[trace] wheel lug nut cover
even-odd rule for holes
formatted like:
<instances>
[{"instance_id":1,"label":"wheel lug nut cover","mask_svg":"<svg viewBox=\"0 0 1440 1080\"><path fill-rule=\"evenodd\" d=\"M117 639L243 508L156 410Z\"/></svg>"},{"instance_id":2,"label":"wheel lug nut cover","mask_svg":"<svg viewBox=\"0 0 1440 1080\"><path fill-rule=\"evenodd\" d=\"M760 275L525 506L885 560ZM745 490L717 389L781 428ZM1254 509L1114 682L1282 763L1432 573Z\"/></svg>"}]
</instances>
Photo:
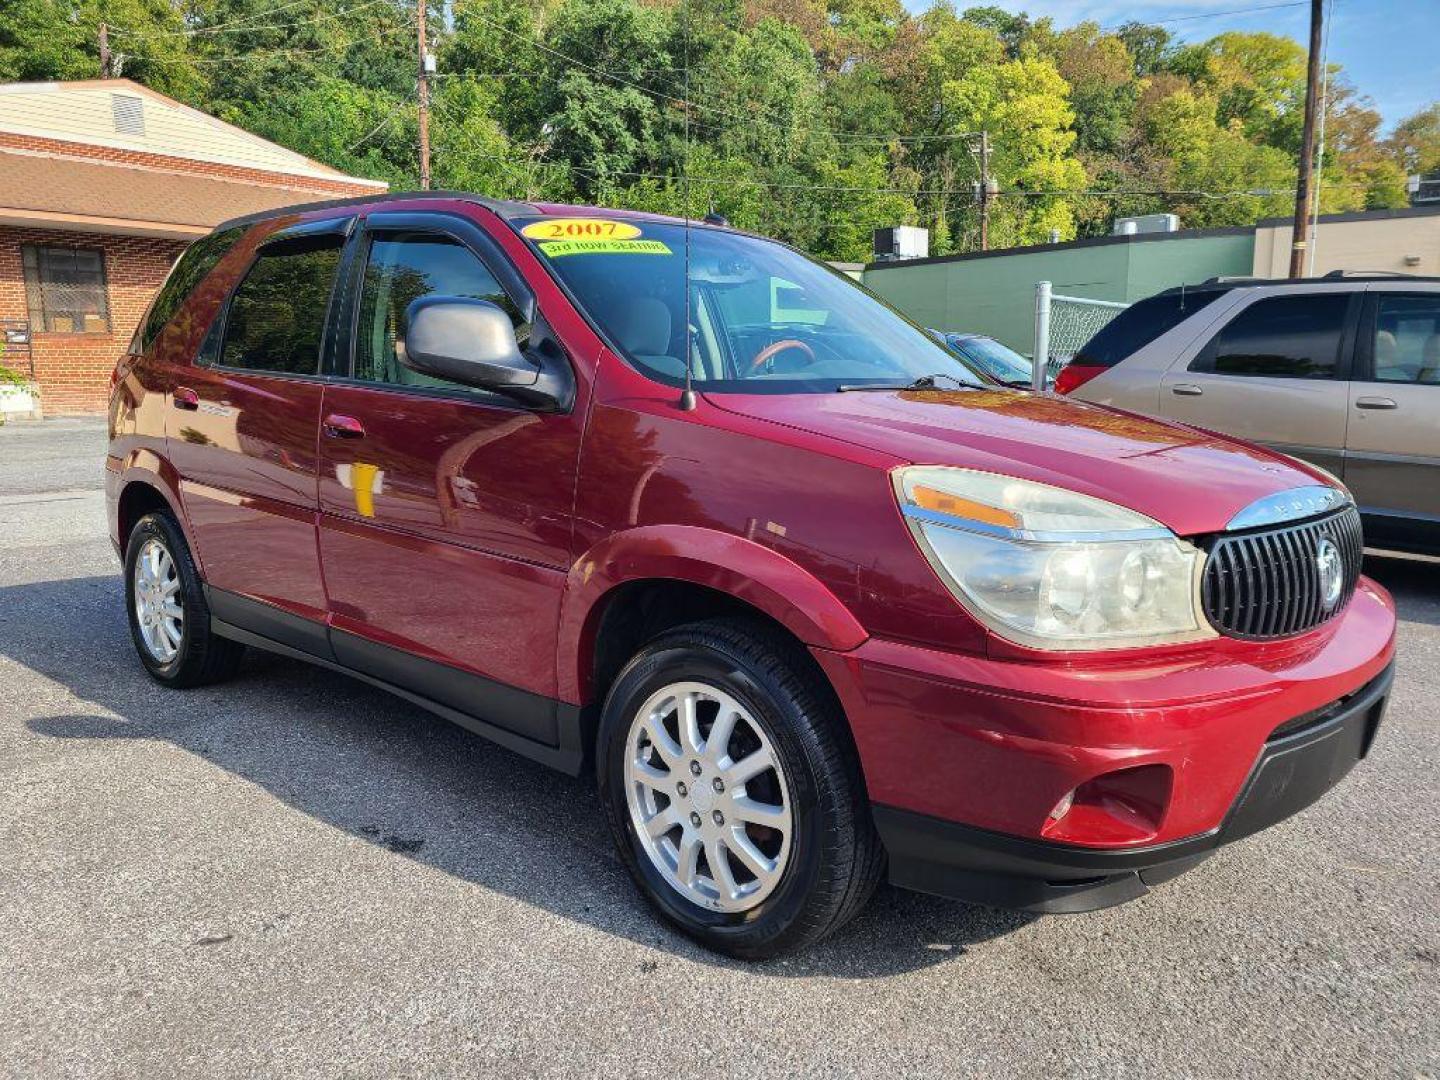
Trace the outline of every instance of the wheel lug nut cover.
<instances>
[{"instance_id":1,"label":"wheel lug nut cover","mask_svg":"<svg viewBox=\"0 0 1440 1080\"><path fill-rule=\"evenodd\" d=\"M720 793L724 791L724 784L722 778L716 777L713 781L712 785L715 792Z\"/></svg>"},{"instance_id":2,"label":"wheel lug nut cover","mask_svg":"<svg viewBox=\"0 0 1440 1080\"><path fill-rule=\"evenodd\" d=\"M692 825L697 827L701 825L701 818L698 812L691 811L690 817Z\"/></svg>"},{"instance_id":3,"label":"wheel lug nut cover","mask_svg":"<svg viewBox=\"0 0 1440 1080\"><path fill-rule=\"evenodd\" d=\"M686 797L689 792L685 783L681 782L677 784L677 791L680 797Z\"/></svg>"},{"instance_id":4,"label":"wheel lug nut cover","mask_svg":"<svg viewBox=\"0 0 1440 1080\"><path fill-rule=\"evenodd\" d=\"M693 776L697 776L701 775L702 769L698 761L692 761L690 764L690 770Z\"/></svg>"},{"instance_id":5,"label":"wheel lug nut cover","mask_svg":"<svg viewBox=\"0 0 1440 1080\"><path fill-rule=\"evenodd\" d=\"M724 817L720 810L715 810L713 813L713 819L716 825L724 825Z\"/></svg>"}]
</instances>

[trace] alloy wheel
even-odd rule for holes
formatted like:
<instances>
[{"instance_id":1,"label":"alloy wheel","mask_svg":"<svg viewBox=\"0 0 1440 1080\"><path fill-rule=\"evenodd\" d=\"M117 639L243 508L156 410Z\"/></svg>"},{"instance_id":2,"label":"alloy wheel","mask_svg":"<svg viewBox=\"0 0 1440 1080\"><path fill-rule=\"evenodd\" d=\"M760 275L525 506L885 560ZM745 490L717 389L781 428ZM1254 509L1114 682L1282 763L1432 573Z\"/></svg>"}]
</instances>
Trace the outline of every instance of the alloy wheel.
<instances>
[{"instance_id":1,"label":"alloy wheel","mask_svg":"<svg viewBox=\"0 0 1440 1080\"><path fill-rule=\"evenodd\" d=\"M179 572L172 556L161 541L151 538L143 544L135 561L133 588L136 620L144 646L153 659L162 664L168 664L177 656L183 636L184 613L181 601Z\"/></svg>"},{"instance_id":2,"label":"alloy wheel","mask_svg":"<svg viewBox=\"0 0 1440 1080\"><path fill-rule=\"evenodd\" d=\"M708 910L729 913L746 911L761 903L780 884L788 861L794 825L789 787L770 739L750 711L733 697L715 687L697 682L676 682L653 693L635 714L626 741L625 776L627 802L636 835L647 857L669 885L689 901Z\"/></svg>"}]
</instances>

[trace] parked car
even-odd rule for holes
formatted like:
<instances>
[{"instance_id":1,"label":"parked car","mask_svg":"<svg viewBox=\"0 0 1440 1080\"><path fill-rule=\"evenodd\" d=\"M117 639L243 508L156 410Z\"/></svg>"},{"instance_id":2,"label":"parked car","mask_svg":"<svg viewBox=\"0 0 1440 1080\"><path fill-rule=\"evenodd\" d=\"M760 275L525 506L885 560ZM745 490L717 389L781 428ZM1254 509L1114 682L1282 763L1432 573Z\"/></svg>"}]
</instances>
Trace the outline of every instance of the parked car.
<instances>
[{"instance_id":1,"label":"parked car","mask_svg":"<svg viewBox=\"0 0 1440 1080\"><path fill-rule=\"evenodd\" d=\"M1078 399L1120 407L1229 433L1313 462L1343 480L1358 502L1369 541L1381 547L1440 555L1440 278L1338 274L1304 281L1214 280L1197 287L1171 289L1129 307L1091 339L1060 375L1056 389Z\"/></svg>"},{"instance_id":2,"label":"parked car","mask_svg":"<svg viewBox=\"0 0 1440 1080\"><path fill-rule=\"evenodd\" d=\"M1081 911L1126 901L1321 796L1369 751L1389 691L1395 617L1389 595L1361 575L1360 523L1347 495L1324 472L1262 449L1100 407L998 388L850 280L772 240L643 214L502 202L442 192L292 208L226 223L182 256L115 372L106 471L110 532L124 560L125 602L140 662L159 683L182 689L231 676L248 644L358 676L533 759L576 774L591 770L621 857L659 913L706 945L739 957L765 957L815 941L856 914L882 876L908 888L1035 911Z\"/></svg>"},{"instance_id":3,"label":"parked car","mask_svg":"<svg viewBox=\"0 0 1440 1080\"><path fill-rule=\"evenodd\" d=\"M977 368L1003 385L1019 389L1029 389L1032 384L1032 363L1024 357L995 339L985 335L931 330L934 336ZM1046 385L1053 383L1053 376L1047 372Z\"/></svg>"}]
</instances>

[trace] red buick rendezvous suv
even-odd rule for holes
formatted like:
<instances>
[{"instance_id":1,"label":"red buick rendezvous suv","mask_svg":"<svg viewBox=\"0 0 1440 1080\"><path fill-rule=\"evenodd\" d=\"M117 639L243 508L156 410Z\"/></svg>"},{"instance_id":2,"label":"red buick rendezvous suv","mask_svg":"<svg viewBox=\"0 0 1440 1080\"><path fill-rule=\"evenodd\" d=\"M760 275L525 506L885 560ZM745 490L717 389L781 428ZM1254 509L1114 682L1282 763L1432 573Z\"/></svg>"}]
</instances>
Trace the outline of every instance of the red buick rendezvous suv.
<instances>
[{"instance_id":1,"label":"red buick rendezvous suv","mask_svg":"<svg viewBox=\"0 0 1440 1080\"><path fill-rule=\"evenodd\" d=\"M308 660L388 689L512 750L574 774L591 768L623 859L660 913L711 948L754 959L813 942L857 913L882 876L906 888L1038 912L1083 911L1123 902L1317 799L1369 751L1389 692L1395 616L1388 594L1362 575L1359 517L1345 488L1318 468L1219 435L994 384L850 280L780 244L729 229L645 215L429 193L299 207L226 223L183 254L115 372L106 473L111 537L124 558L126 607L141 662L160 683L186 688L232 675L246 645Z\"/></svg>"}]
</instances>

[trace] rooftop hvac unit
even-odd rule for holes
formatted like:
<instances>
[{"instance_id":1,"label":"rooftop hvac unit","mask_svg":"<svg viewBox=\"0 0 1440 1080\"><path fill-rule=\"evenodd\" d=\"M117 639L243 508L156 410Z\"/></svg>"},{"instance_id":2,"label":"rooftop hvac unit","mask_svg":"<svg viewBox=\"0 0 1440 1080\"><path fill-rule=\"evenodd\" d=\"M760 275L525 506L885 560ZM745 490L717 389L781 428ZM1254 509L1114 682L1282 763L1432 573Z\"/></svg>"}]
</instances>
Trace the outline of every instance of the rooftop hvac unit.
<instances>
[{"instance_id":1,"label":"rooftop hvac unit","mask_svg":"<svg viewBox=\"0 0 1440 1080\"><path fill-rule=\"evenodd\" d=\"M928 236L928 229L912 226L896 226L873 230L873 248L875 261L880 262L924 258L929 255Z\"/></svg>"},{"instance_id":2,"label":"rooftop hvac unit","mask_svg":"<svg viewBox=\"0 0 1440 1080\"><path fill-rule=\"evenodd\" d=\"M1146 233L1168 233L1178 231L1180 226L1178 215L1167 213L1118 218L1114 221L1113 235L1132 235Z\"/></svg>"}]
</instances>

